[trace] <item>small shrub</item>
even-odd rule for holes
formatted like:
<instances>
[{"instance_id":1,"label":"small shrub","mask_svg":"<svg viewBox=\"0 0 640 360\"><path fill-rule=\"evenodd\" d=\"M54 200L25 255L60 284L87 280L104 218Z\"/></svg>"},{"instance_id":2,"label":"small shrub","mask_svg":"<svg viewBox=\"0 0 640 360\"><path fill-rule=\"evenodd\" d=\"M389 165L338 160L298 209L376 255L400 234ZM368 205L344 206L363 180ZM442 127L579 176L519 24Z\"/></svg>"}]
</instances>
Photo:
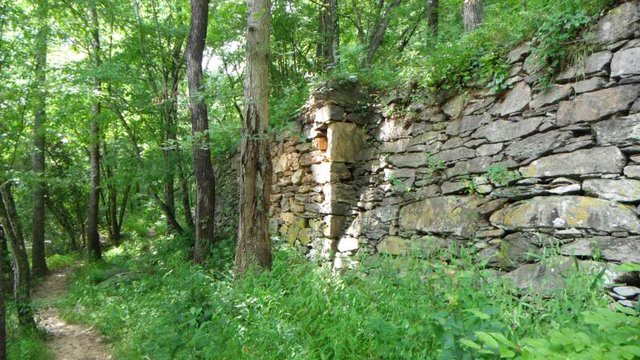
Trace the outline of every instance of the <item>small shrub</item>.
<instances>
[{"instance_id":1,"label":"small shrub","mask_svg":"<svg viewBox=\"0 0 640 360\"><path fill-rule=\"evenodd\" d=\"M518 180L522 178L521 174L517 171L513 170L513 171L508 170L507 167L500 165L494 165L489 168L487 172L487 176L493 184L500 186L508 186L513 182Z\"/></svg>"},{"instance_id":2,"label":"small shrub","mask_svg":"<svg viewBox=\"0 0 640 360\"><path fill-rule=\"evenodd\" d=\"M70 266L74 264L77 260L77 256L74 252L69 254L55 254L47 257L47 264L48 268L52 271L65 268Z\"/></svg>"}]
</instances>

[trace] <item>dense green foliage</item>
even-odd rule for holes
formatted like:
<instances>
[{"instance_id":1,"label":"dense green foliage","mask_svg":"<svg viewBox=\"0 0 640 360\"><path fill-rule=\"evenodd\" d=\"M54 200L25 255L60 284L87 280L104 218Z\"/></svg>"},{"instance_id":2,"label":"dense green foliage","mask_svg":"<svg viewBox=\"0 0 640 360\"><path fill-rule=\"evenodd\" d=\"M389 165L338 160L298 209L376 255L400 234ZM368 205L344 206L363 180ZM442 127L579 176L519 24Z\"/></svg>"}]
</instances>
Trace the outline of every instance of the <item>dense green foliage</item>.
<instances>
[{"instance_id":1,"label":"dense green foliage","mask_svg":"<svg viewBox=\"0 0 640 360\"><path fill-rule=\"evenodd\" d=\"M607 302L602 295L583 285L593 283L597 276L573 273L568 276L566 289L556 292L552 297L521 294L490 271L473 264L469 255L463 254L448 262L449 254L442 254L429 260L409 258L400 259L384 258L366 259L358 269L339 276L308 261L292 250L281 248L276 253L273 272L233 280L224 260L213 269L195 268L184 261L187 255L179 239L158 239L154 241L143 240L110 250L104 263L87 265L80 268L72 284L69 296L62 304L71 319L93 324L115 344L117 357L125 359L152 358L217 359L320 359L333 358L366 359L376 358L395 359L458 359L483 357L482 353L499 351L485 334L515 344L529 344L508 348L515 353L525 350L523 358L532 358L527 350L561 347L557 335L581 331L597 344L584 344L583 349L610 348L620 351L638 336L638 327L607 327L609 333L600 333L598 326L638 322L636 318L599 309ZM567 347L560 349L566 354L582 349ZM221 253L219 258L229 257L229 253ZM628 334L622 339L616 332Z\"/></svg>"},{"instance_id":2,"label":"dense green foliage","mask_svg":"<svg viewBox=\"0 0 640 360\"><path fill-rule=\"evenodd\" d=\"M185 0L137 1L96 0L102 49L102 64L92 61L88 7L92 0L65 2L50 0L49 62L47 70L46 179L38 179L31 170L35 55L39 24L34 14L36 2L0 0L0 183L12 180L25 235L30 233L31 191L35 182L44 180L48 186L46 236L49 268L55 269L76 263L78 257L69 253L83 247L87 213L89 126L95 101L102 103L100 116L102 164L101 234L108 239L113 207L123 214L123 245L108 250L105 263L88 263L79 268L68 297L60 303L70 319L93 324L115 344L119 358L219 358L223 359L340 358L494 358L498 356L530 358L597 358L616 353L619 358L638 357L638 318L601 309L605 301L584 284L594 280L573 273L566 289L549 298L521 294L464 255L449 262L443 256L430 259L364 259L361 267L340 277L310 263L289 249L278 249L273 272L234 280L230 271L233 238L216 248L209 265L194 267L187 259L192 240L188 229L182 237L157 237L169 231L161 202L168 182L178 196L194 202L191 151L194 140L189 125L183 56L189 24L189 2ZM376 0L340 1L340 63L325 72L316 57L319 25L317 1L273 0L271 88L271 132L281 132L295 127L293 120L314 87L326 80L357 80L376 91L408 85L434 90L464 91L469 86L487 86L498 94L507 88L509 50L525 41L531 41L543 84L586 52L587 28L614 0L485 0L483 23L475 32L464 32L461 13L462 0L440 0L440 19L436 35L425 17L429 1L401 1L391 14L385 37L371 64L364 66L368 43L386 3ZM211 1L203 96L208 104L212 155L222 170L239 143L245 49L246 5L244 0ZM9 358L32 359L46 358L41 334L18 328L13 304L8 305ZM495 166L485 175L494 183L507 187L519 174ZM429 170L435 175L445 167L426 153ZM179 222L186 227L185 210L176 205L173 210ZM389 178L397 192L411 190L398 179ZM477 193L477 186L470 177L464 179L469 193ZM98 92L92 89L97 78L104 84Z\"/></svg>"},{"instance_id":3,"label":"dense green foliage","mask_svg":"<svg viewBox=\"0 0 640 360\"><path fill-rule=\"evenodd\" d=\"M116 193L116 206L125 209L125 223L130 213L148 216L155 222L162 214L152 194L162 192L169 174L184 174L186 179L174 178L176 193L184 180L193 202L190 154L193 141L189 128L183 54L189 23L189 3L184 0L163 0L154 5L136 1L99 0L98 7L103 48L102 65L96 66L89 55L88 1L76 1L72 5L50 1L50 26L47 80L46 182L49 189L47 236L52 252L63 252L81 243L86 216L89 175L87 156L92 103L99 99L102 104L100 122L102 133L104 205L110 193ZM545 81L582 52L584 44L573 39L613 1L609 0L485 0L483 25L474 32L464 32L461 13L462 0L441 0L438 34L434 34L426 19L427 1L402 1L392 12L384 40L371 65L362 67L368 37L373 33L381 2L370 0L356 2L363 34L357 28L354 4L348 1L340 2L340 63L334 70L323 73L317 63L314 48L319 37L317 3L301 0L274 0L273 7L271 102L272 131L279 132L290 128L294 117L315 85L327 79L356 79L378 90L411 82L430 89L461 89L472 83L486 84L497 92L505 90L508 67L505 62L507 51L523 41L533 39ZM26 1L1 1L0 42L1 55L0 98L3 119L0 123L0 168L7 178L16 181L15 191L21 216L26 218L30 207L30 191L35 181L30 164L30 134L33 121L34 52L37 35L33 4ZM242 0L212 2L207 42L205 97L209 106L211 147L215 162L224 163L239 141L242 100L246 3ZM105 84L99 93L91 90L96 76ZM174 104L177 118L174 125L167 119ZM25 233L30 234L30 222L24 221ZM173 78L177 81L177 93L171 90ZM105 210L102 223L112 221ZM172 75L172 66L177 66L179 76ZM123 194L128 191L132 193L127 200ZM397 48L406 39L406 47ZM406 30L415 28L410 37Z\"/></svg>"},{"instance_id":4,"label":"dense green foliage","mask_svg":"<svg viewBox=\"0 0 640 360\"><path fill-rule=\"evenodd\" d=\"M7 324L8 345L7 354L9 360L18 359L23 359L46 360L50 359L50 355L46 347L45 340L43 334L37 332L29 329L24 329L20 328L16 315L16 311L13 304L9 303L6 310L8 315Z\"/></svg>"},{"instance_id":5,"label":"dense green foliage","mask_svg":"<svg viewBox=\"0 0 640 360\"><path fill-rule=\"evenodd\" d=\"M531 40L539 55L540 65L547 76L552 76L572 59L572 55L583 42L573 41L579 33L613 1L609 0L580 0L558 1L536 0L529 1L513 0L490 0L484 2L484 18L482 26L474 32L464 33L459 9L463 1L441 1L441 16L438 36L433 36L425 26L408 48L403 53L398 53L389 48L384 56L388 60L375 65L372 69L362 69L359 65L360 54L357 48L347 47L342 55L342 62L333 76L356 77L376 87L396 86L416 79L419 84L433 90L452 89L462 90L472 82L487 85L498 92L506 88L505 81L508 74L508 67L505 62L508 51L523 41ZM389 43L395 43L399 34L389 33Z\"/></svg>"}]
</instances>

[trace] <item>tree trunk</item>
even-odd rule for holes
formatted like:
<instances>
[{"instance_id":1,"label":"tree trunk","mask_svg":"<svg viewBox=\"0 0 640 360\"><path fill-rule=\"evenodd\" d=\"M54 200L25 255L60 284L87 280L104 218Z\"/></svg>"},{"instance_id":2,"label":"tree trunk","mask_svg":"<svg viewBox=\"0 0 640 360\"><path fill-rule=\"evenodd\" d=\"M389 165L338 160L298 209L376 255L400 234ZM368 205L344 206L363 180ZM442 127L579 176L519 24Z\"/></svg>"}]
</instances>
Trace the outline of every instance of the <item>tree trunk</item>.
<instances>
[{"instance_id":1,"label":"tree trunk","mask_svg":"<svg viewBox=\"0 0 640 360\"><path fill-rule=\"evenodd\" d=\"M463 7L463 19L465 31L472 31L479 27L481 23L482 19L482 0L465 0Z\"/></svg>"},{"instance_id":2,"label":"tree trunk","mask_svg":"<svg viewBox=\"0 0 640 360\"><path fill-rule=\"evenodd\" d=\"M131 184L125 188L124 193L122 197L122 201L116 218L114 224L115 225L113 230L114 232L114 243L117 245L121 244L122 238L122 227L126 210L129 200L131 188Z\"/></svg>"},{"instance_id":3,"label":"tree trunk","mask_svg":"<svg viewBox=\"0 0 640 360\"><path fill-rule=\"evenodd\" d=\"M5 304L4 297L5 279L0 275L0 360L7 360L7 350L6 352L7 344L5 318L6 318L5 313ZM4 258L5 254L0 248L0 256Z\"/></svg>"},{"instance_id":4,"label":"tree trunk","mask_svg":"<svg viewBox=\"0 0 640 360\"><path fill-rule=\"evenodd\" d=\"M69 237L69 249L73 251L79 250L76 234L71 216L63 207L56 208L48 196L45 200L47 206L50 212L54 217ZM79 229L82 230L82 228Z\"/></svg>"},{"instance_id":5,"label":"tree trunk","mask_svg":"<svg viewBox=\"0 0 640 360\"><path fill-rule=\"evenodd\" d=\"M111 219L110 226L110 236L111 243L115 245L119 245L120 241L120 236L118 228L118 193L115 186L111 185L108 191L108 204L109 218Z\"/></svg>"},{"instance_id":6,"label":"tree trunk","mask_svg":"<svg viewBox=\"0 0 640 360\"><path fill-rule=\"evenodd\" d=\"M46 86L47 51L48 31L48 0L38 1L37 14L40 27L36 36L36 66L35 75L37 87L34 114L32 166L36 178L33 185L32 216L32 272L34 277L39 277L47 274L47 268L45 256L45 197L46 191L45 186L45 133L46 111L46 99L47 95Z\"/></svg>"},{"instance_id":7,"label":"tree trunk","mask_svg":"<svg viewBox=\"0 0 640 360\"><path fill-rule=\"evenodd\" d=\"M0 276L6 289L13 289L13 274L10 253L9 255L7 239L6 234L1 221L0 223Z\"/></svg>"},{"instance_id":8,"label":"tree trunk","mask_svg":"<svg viewBox=\"0 0 640 360\"><path fill-rule=\"evenodd\" d=\"M94 103L92 110L90 150L90 181L89 202L87 226L87 245L90 255L95 259L101 259L101 254L100 241L98 229L99 219L100 168L100 129L101 103L98 97ZM99 24L95 0L89 2L92 25L92 31L91 48L93 53L96 69L101 66L100 47ZM101 90L101 80L96 76L94 83L94 89L98 95Z\"/></svg>"},{"instance_id":9,"label":"tree trunk","mask_svg":"<svg viewBox=\"0 0 640 360\"><path fill-rule=\"evenodd\" d=\"M323 70L331 69L337 65L338 57L339 40L338 9L338 0L323 0L320 5L319 20L319 36L316 53L318 63Z\"/></svg>"},{"instance_id":10,"label":"tree trunk","mask_svg":"<svg viewBox=\"0 0 640 360\"><path fill-rule=\"evenodd\" d=\"M390 19L389 17L394 8L400 5L402 0L394 0L390 5L383 10L382 15L379 19L374 28L370 39L367 51L367 55L364 65L368 67L372 64L374 57L383 41L389 24Z\"/></svg>"},{"instance_id":11,"label":"tree trunk","mask_svg":"<svg viewBox=\"0 0 640 360\"><path fill-rule=\"evenodd\" d=\"M268 128L269 116L269 51L271 8L270 0L248 0L249 9L246 39L247 43L246 73L244 90L245 100L241 154L239 218L238 239L235 260L236 270L240 275L250 269L257 271L271 268L272 263L271 244L268 226L269 199L272 175Z\"/></svg>"},{"instance_id":12,"label":"tree trunk","mask_svg":"<svg viewBox=\"0 0 640 360\"><path fill-rule=\"evenodd\" d=\"M183 57L183 50L184 38L178 37L174 44L171 55L171 61L169 65L164 71L163 77L164 81L166 124L166 133L167 147L165 154L167 161L168 171L165 186L166 203L173 211L174 217L177 217L177 208L175 204L175 189L174 185L176 174L176 168L179 164L179 160L176 155L175 142L177 138L178 112L178 99L179 87L182 77ZM193 223L186 225L193 230Z\"/></svg>"},{"instance_id":13,"label":"tree trunk","mask_svg":"<svg viewBox=\"0 0 640 360\"><path fill-rule=\"evenodd\" d=\"M196 186L196 209L194 262L200 263L207 258L215 238L215 180L209 145L207 108L201 93L203 89L202 78L203 78L202 61L208 22L208 0L191 0L191 26L186 57L188 76L189 100L192 122L192 133L194 138L193 157Z\"/></svg>"},{"instance_id":14,"label":"tree trunk","mask_svg":"<svg viewBox=\"0 0 640 360\"><path fill-rule=\"evenodd\" d=\"M186 223L188 228L193 230L195 227L193 216L191 208L191 204L189 186L186 176L181 165L178 166L178 170L179 168L181 195L183 211Z\"/></svg>"},{"instance_id":15,"label":"tree trunk","mask_svg":"<svg viewBox=\"0 0 640 360\"><path fill-rule=\"evenodd\" d=\"M14 294L18 315L19 322L22 326L29 327L35 327L30 296L30 280L29 265L21 224L17 215L15 204L11 190L11 183L6 183L0 190L0 221L10 242L13 263L14 283Z\"/></svg>"},{"instance_id":16,"label":"tree trunk","mask_svg":"<svg viewBox=\"0 0 640 360\"><path fill-rule=\"evenodd\" d=\"M439 18L439 0L429 0L428 21L428 25L432 32L434 36L438 36Z\"/></svg>"}]
</instances>

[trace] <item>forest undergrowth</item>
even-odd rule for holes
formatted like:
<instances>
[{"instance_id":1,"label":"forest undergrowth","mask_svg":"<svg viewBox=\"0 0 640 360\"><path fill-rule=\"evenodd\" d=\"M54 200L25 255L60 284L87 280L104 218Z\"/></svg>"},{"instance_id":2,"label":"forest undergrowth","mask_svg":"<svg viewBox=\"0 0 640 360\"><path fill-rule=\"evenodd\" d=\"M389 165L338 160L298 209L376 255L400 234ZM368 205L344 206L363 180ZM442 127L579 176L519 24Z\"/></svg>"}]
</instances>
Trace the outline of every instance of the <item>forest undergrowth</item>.
<instances>
[{"instance_id":1,"label":"forest undergrowth","mask_svg":"<svg viewBox=\"0 0 640 360\"><path fill-rule=\"evenodd\" d=\"M233 279L231 247L222 247L217 262L206 268L189 263L186 242L178 238L141 240L108 250L104 262L84 265L76 271L68 295L59 305L67 319L95 325L113 345L116 357L122 359L435 359L518 358L529 359L608 358L616 352L620 358L631 359L639 355L640 321L634 311L614 312L607 309L600 277L575 271L568 275L565 288L551 294L524 294L480 264L474 264L470 255L459 249L456 256L446 252L430 259L377 257L365 259L358 268L339 275L306 259L285 245L277 246L273 272Z\"/></svg>"}]
</instances>

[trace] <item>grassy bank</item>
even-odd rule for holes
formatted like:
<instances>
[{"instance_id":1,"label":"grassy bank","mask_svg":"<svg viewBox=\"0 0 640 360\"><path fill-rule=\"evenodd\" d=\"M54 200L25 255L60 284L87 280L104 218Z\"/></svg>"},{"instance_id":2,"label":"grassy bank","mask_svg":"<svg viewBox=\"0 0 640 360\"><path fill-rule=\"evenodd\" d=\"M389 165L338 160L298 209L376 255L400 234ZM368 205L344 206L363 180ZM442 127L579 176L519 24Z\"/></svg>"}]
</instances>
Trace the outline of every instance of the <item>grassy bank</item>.
<instances>
[{"instance_id":1,"label":"grassy bank","mask_svg":"<svg viewBox=\"0 0 640 360\"><path fill-rule=\"evenodd\" d=\"M185 243L174 239L150 240L108 250L105 262L83 266L76 274L68 296L62 304L69 319L94 324L114 344L117 358L126 359L249 359L435 359L495 358L498 354L528 357L531 351L540 352L555 346L546 339L556 337L554 331L581 331L590 341L599 336L598 324L585 323L585 311L597 312L607 303L601 291L584 285L594 283L594 275L571 274L567 280L567 287L548 298L535 295L523 295L488 270L481 270L466 254L449 262L439 257L430 260L378 258L369 260L357 270L336 276L285 248L276 251L274 270L270 273L233 280L229 271L230 251L221 251L216 269L205 270L188 263ZM632 318L622 314L617 324ZM638 339L640 330L635 330L634 337Z\"/></svg>"}]
</instances>

